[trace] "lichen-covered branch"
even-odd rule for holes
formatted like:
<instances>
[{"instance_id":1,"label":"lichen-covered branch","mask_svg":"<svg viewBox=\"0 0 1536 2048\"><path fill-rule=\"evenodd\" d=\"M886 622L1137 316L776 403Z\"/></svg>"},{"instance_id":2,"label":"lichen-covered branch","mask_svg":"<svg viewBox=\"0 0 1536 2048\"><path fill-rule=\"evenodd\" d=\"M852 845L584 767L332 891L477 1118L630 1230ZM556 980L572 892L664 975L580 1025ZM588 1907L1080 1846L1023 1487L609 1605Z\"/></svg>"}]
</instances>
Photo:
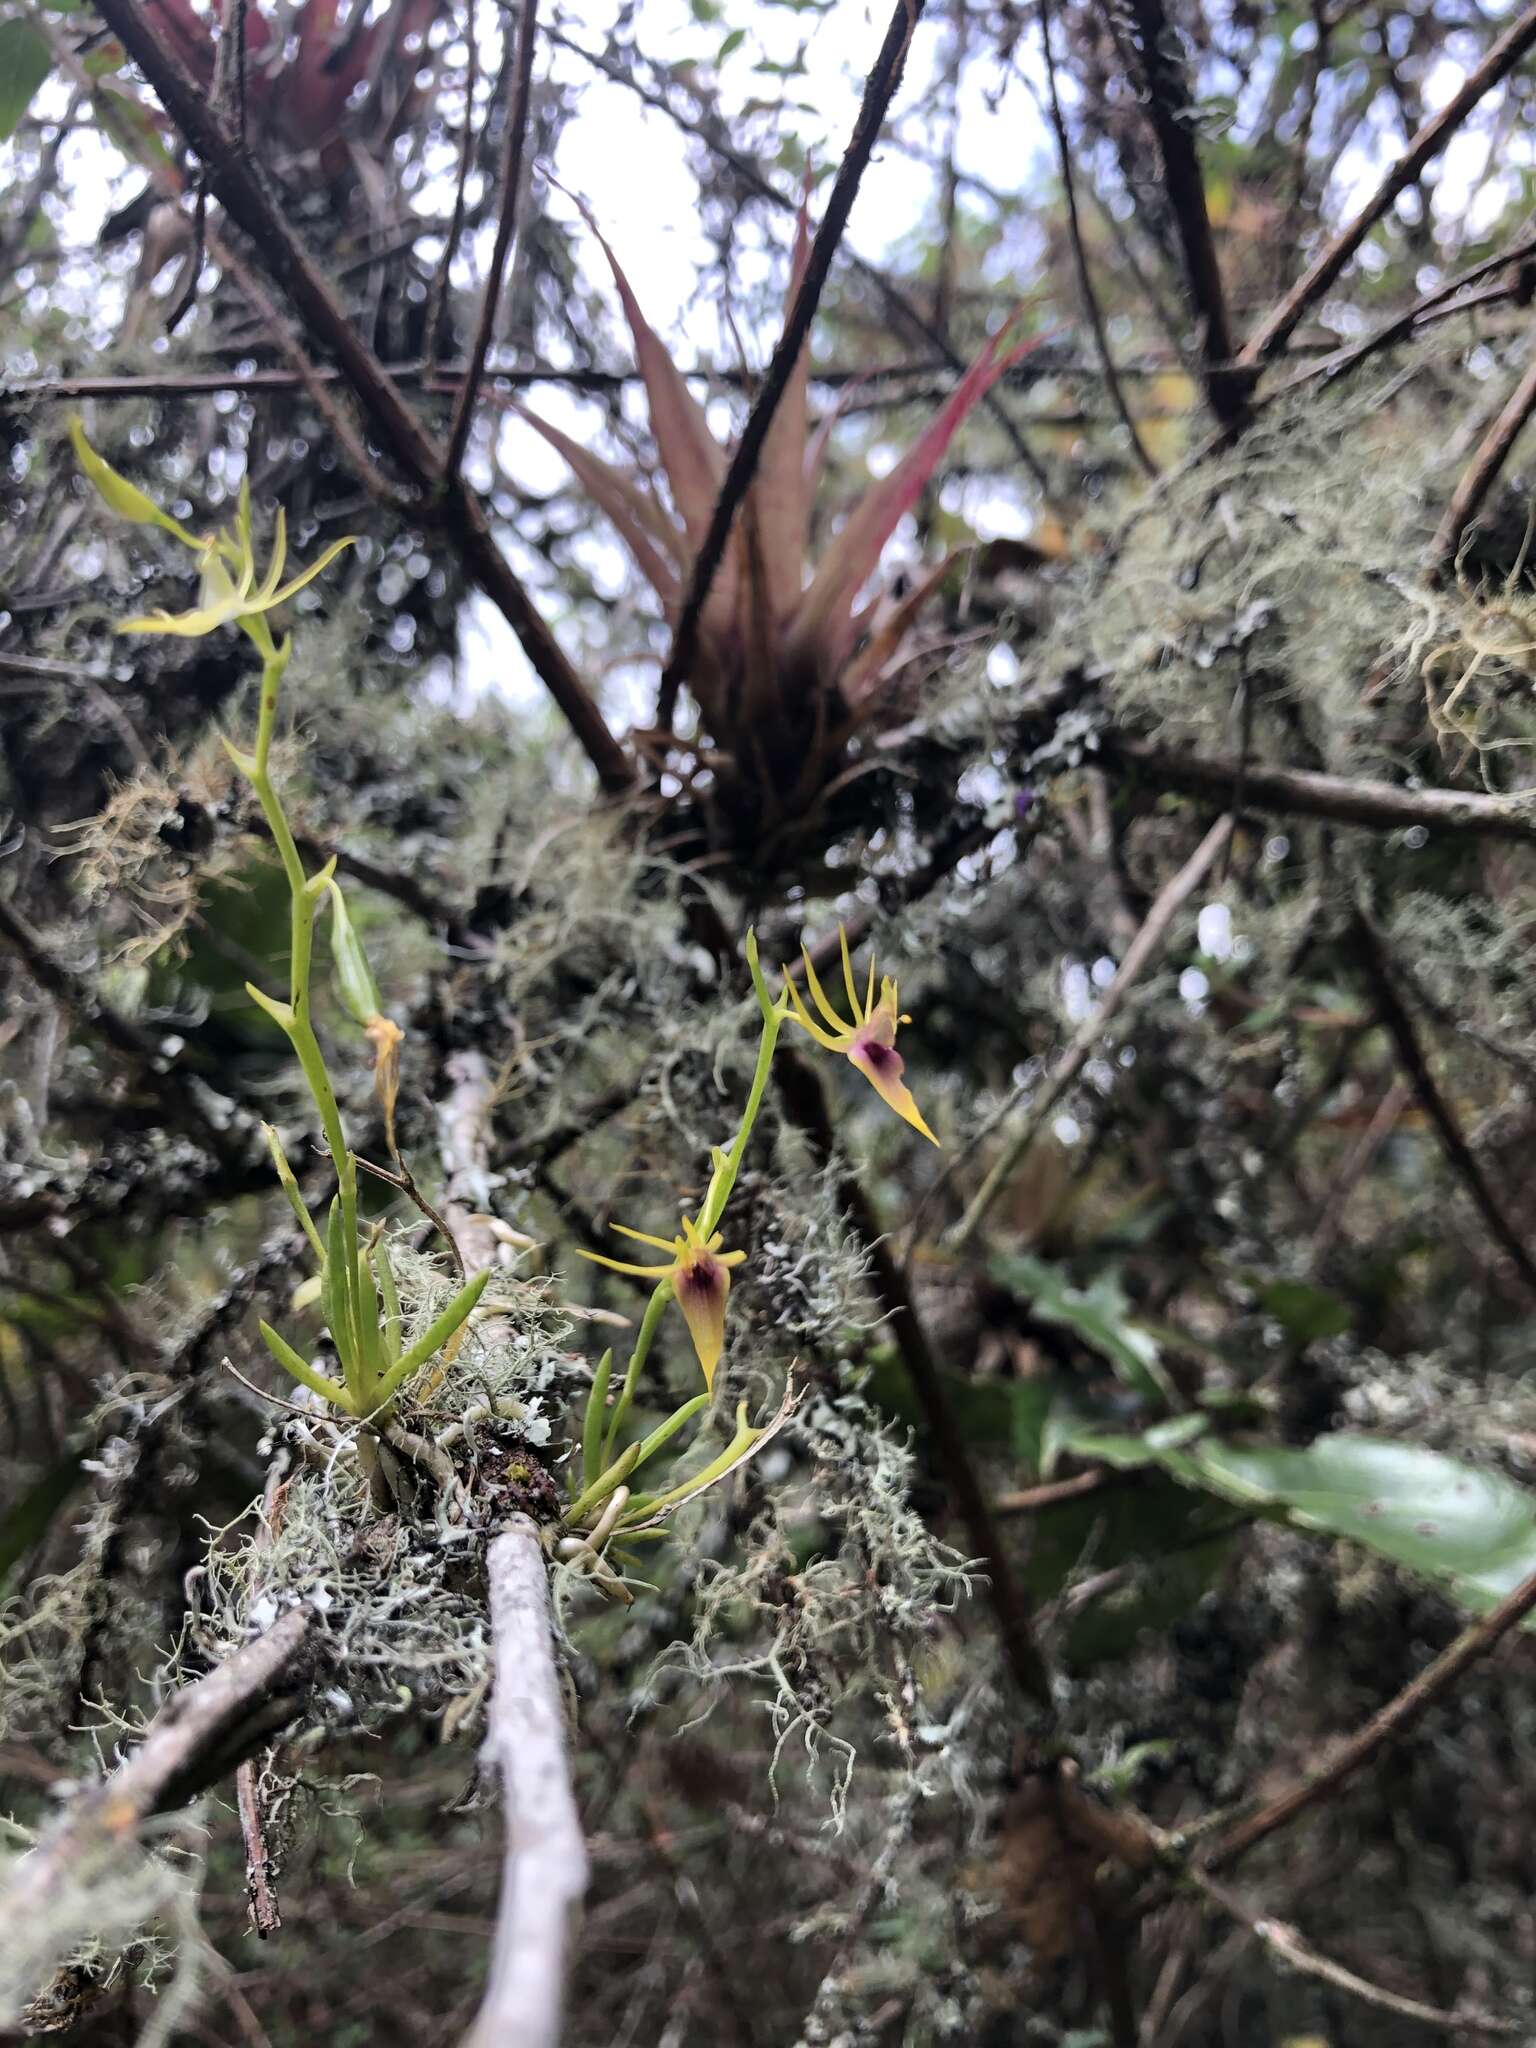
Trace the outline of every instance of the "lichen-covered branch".
<instances>
[{"instance_id":1,"label":"lichen-covered branch","mask_svg":"<svg viewBox=\"0 0 1536 2048\"><path fill-rule=\"evenodd\" d=\"M551 1627L546 1563L533 1522L516 1515L490 1545L487 1563L495 1668L483 1757L501 1782L505 1821L502 1890L489 1978L482 2006L463 2048L558 2048L569 1945L574 1921L588 1882L587 1860L565 1752L564 1716Z\"/></svg>"}]
</instances>

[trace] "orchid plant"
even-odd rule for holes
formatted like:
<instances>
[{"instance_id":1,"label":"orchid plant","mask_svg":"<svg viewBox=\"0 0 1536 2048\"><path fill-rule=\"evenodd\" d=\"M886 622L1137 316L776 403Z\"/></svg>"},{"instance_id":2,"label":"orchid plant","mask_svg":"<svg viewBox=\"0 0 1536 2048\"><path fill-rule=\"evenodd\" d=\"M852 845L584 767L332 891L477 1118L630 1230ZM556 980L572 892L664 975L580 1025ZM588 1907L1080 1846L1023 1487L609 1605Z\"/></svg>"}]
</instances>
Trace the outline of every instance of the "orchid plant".
<instances>
[{"instance_id":1,"label":"orchid plant","mask_svg":"<svg viewBox=\"0 0 1536 2048\"><path fill-rule=\"evenodd\" d=\"M256 794L287 879L290 898L289 988L284 999L247 984L250 997L288 1036L312 1098L338 1184L322 1230L310 1211L274 1126L264 1125L277 1176L315 1257L317 1278L300 1291L317 1297L342 1371L339 1380L322 1370L265 1321L260 1332L275 1361L310 1393L364 1427L359 1444L391 1424L398 1399L435 1359L447 1366L490 1276L473 1276L414 1342L405 1344L400 1299L383 1231L363 1231L358 1212L358 1157L350 1144L311 1011L315 920L329 908L332 959L342 1005L373 1043L375 1085L392 1154L402 1032L387 1015L330 859L312 875L305 869L270 768L280 690L291 657L292 639L274 635L272 615L353 542L343 538L285 583L286 537L280 512L266 569L258 568L249 490L242 486L233 524L209 535L193 534L92 449L77 419L70 429L82 471L118 518L163 530L196 557L201 601L183 613L158 610L120 622L119 632L195 638L233 625L250 641L262 660L256 732L249 751L225 739L225 751ZM750 930L744 947L760 1022L754 1073L733 1139L712 1151L710 1176L697 1212L667 1238L615 1224L617 1232L667 1255L646 1265L588 1251L582 1254L605 1268L655 1281L617 1395L612 1392L613 1353L605 1353L593 1374L558 1549L620 1600L629 1594L606 1560L610 1540L656 1538L674 1511L752 1456L788 1420L792 1396L764 1429L750 1426L740 1402L732 1440L702 1471L659 1493L636 1492L631 1482L709 1404L724 1347L731 1276L747 1253L725 1249L721 1226L760 1112L782 1026L795 1021L822 1047L844 1054L901 1118L937 1143L906 1085L894 1041L901 1016L895 981L885 976L877 1005L873 960L863 998L858 993L845 931L838 932L851 1021L832 1008L807 951L804 974L819 1021L786 971L783 991L771 995ZM665 1310L675 1301L680 1308L705 1384L645 1437L620 1445Z\"/></svg>"},{"instance_id":2,"label":"orchid plant","mask_svg":"<svg viewBox=\"0 0 1536 2048\"><path fill-rule=\"evenodd\" d=\"M903 1059L893 1050L896 1025L909 1019L898 1015L896 983L886 976L879 1005L874 1002L875 966L870 965L867 995L859 1001L845 930L839 926L839 942L854 1024L841 1019L828 1003L807 950L803 955L807 982L819 1011L838 1028L833 1032L814 1021L787 970L781 995L772 997L761 968L755 935L748 931L745 952L760 1017L759 1045L752 1082L734 1140L711 1154L712 1173L696 1217L683 1216L678 1234L669 1239L614 1224L618 1233L669 1255L663 1264L639 1264L584 1250L579 1255L618 1273L656 1280L617 1396L609 1410L613 1355L605 1352L595 1373L585 1413L580 1471L573 1470L566 1524L585 1533L565 1539L566 1555L586 1561L606 1590L623 1599L622 1583L601 1562L608 1539L654 1536L669 1513L755 1453L788 1417L789 1405L762 1431L749 1428L742 1403L731 1444L703 1473L660 1495L631 1492L633 1475L708 1404L725 1342L725 1320L732 1272L748 1255L722 1249L721 1224L763 1100L783 1022L799 1022L824 1048L844 1053L897 1114L937 1144L903 1080ZM652 1433L619 1452L618 1442L662 1317L674 1299L680 1308L705 1382L705 1391L687 1400Z\"/></svg>"},{"instance_id":3,"label":"orchid plant","mask_svg":"<svg viewBox=\"0 0 1536 2048\"><path fill-rule=\"evenodd\" d=\"M1038 336L1011 340L1013 321L991 338L917 441L852 510L818 561L807 566L813 503L832 420L811 437L808 417L809 353L803 350L772 421L742 508L703 607L689 683L715 744L762 756L783 741L803 765L809 736L823 743L848 732L873 707L897 663L914 622L953 564L949 556L900 598L860 597L899 522L916 503L965 417L1005 372L1040 342ZM728 458L682 373L648 322L614 252L582 206L611 268L633 343L669 501L647 477L624 472L523 406L516 411L561 454L588 495L609 520L675 624L726 473ZM810 253L809 223L802 207L792 256L789 301L792 305Z\"/></svg>"},{"instance_id":4,"label":"orchid plant","mask_svg":"<svg viewBox=\"0 0 1536 2048\"><path fill-rule=\"evenodd\" d=\"M280 690L292 653L291 637L275 638L271 616L353 542L350 537L331 544L311 566L283 584L286 548L283 514L278 514L270 564L258 572L249 488L242 484L234 524L208 536L195 535L103 460L74 420L70 430L81 468L111 511L129 523L157 526L195 554L200 580L200 604L183 614L157 611L120 622L119 633L197 637L234 625L250 640L262 662L255 738L249 752L224 739L227 754L254 790L283 867L290 895L289 989L285 1000L247 983L247 993L289 1038L315 1107L338 1184L323 1233L310 1213L274 1126L263 1125L275 1169L316 1260L319 1301L341 1370L340 1381L319 1369L265 1321L259 1328L272 1357L298 1382L345 1415L382 1429L391 1420L397 1399L420 1370L453 1346L486 1286L488 1272L469 1280L428 1328L409 1345L404 1342L400 1301L383 1233L363 1233L358 1219L358 1158L349 1140L311 1010L315 920L327 906L337 987L344 1007L376 1047L375 1086L391 1134L398 1086L401 1029L387 1016L330 860L314 874L307 874L270 769Z\"/></svg>"}]
</instances>

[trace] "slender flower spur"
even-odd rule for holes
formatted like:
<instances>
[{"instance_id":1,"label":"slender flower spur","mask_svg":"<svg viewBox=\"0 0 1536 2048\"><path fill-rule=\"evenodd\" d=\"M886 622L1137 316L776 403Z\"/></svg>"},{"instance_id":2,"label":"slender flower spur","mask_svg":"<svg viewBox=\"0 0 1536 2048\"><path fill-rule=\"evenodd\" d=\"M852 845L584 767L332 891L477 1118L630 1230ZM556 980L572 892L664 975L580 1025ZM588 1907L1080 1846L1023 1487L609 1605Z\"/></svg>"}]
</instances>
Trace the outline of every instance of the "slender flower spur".
<instances>
[{"instance_id":1,"label":"slender flower spur","mask_svg":"<svg viewBox=\"0 0 1536 2048\"><path fill-rule=\"evenodd\" d=\"M662 1266L631 1263L581 1249L579 1255L619 1273L669 1282L683 1314L708 1387L712 1387L713 1376L723 1348L725 1307L730 1285L730 1270L746 1259L744 1251L721 1252L722 1236L718 1232L705 1240L692 1218L681 1218L681 1234L669 1241L616 1224L610 1226L619 1234L672 1255Z\"/></svg>"},{"instance_id":2,"label":"slender flower spur","mask_svg":"<svg viewBox=\"0 0 1536 2048\"><path fill-rule=\"evenodd\" d=\"M807 985L824 1022L816 1021L786 970L785 978L792 1016L825 1049L843 1054L868 1080L888 1106L935 1145L940 1142L925 1121L903 1079L904 1061L894 1046L897 1027L911 1018L899 1013L897 985L893 977L882 977L879 1003L874 1000L876 965L871 957L866 991L862 1003L855 985L845 929L838 926L844 976L853 1022L842 1018L828 1000L820 984L807 949L802 946Z\"/></svg>"}]
</instances>

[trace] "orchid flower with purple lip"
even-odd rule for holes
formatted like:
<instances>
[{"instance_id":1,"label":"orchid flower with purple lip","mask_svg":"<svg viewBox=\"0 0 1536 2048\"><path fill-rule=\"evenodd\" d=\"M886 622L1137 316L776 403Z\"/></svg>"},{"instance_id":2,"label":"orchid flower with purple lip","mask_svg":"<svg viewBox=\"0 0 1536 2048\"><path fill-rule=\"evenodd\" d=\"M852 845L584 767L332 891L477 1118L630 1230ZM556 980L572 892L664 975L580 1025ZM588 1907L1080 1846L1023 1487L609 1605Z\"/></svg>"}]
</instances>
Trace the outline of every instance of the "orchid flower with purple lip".
<instances>
[{"instance_id":1,"label":"orchid flower with purple lip","mask_svg":"<svg viewBox=\"0 0 1536 2048\"><path fill-rule=\"evenodd\" d=\"M705 1238L694 1219L681 1218L681 1233L670 1241L616 1224L610 1226L619 1234L672 1255L666 1264L634 1264L582 1249L578 1255L618 1273L668 1283L683 1315L709 1389L723 1349L725 1307L733 1268L746 1260L745 1251L721 1252L722 1236L717 1232Z\"/></svg>"},{"instance_id":2,"label":"orchid flower with purple lip","mask_svg":"<svg viewBox=\"0 0 1536 2048\"><path fill-rule=\"evenodd\" d=\"M897 983L891 976L882 977L879 1003L875 1001L876 964L871 956L866 993L861 1001L853 976L846 931L839 925L842 963L852 1022L842 1017L829 1001L819 981L807 949L802 947L807 986L824 1023L816 1021L786 970L785 978L792 1018L826 1049L843 1054L868 1080L888 1106L935 1145L941 1143L928 1126L903 1079L904 1062L894 1045L897 1027L911 1018L899 1012Z\"/></svg>"}]
</instances>

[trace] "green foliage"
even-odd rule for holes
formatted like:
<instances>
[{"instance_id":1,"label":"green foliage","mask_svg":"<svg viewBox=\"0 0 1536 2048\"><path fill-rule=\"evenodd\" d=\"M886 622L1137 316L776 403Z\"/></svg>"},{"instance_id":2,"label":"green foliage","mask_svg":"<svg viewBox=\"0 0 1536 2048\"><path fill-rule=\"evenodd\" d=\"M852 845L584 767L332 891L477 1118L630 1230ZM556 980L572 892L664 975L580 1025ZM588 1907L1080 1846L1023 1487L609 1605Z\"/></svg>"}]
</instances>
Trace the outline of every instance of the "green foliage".
<instances>
[{"instance_id":1,"label":"green foliage","mask_svg":"<svg viewBox=\"0 0 1536 2048\"><path fill-rule=\"evenodd\" d=\"M52 69L53 59L47 42L38 30L23 18L13 15L0 20L0 142L5 142L14 134L38 90Z\"/></svg>"}]
</instances>

